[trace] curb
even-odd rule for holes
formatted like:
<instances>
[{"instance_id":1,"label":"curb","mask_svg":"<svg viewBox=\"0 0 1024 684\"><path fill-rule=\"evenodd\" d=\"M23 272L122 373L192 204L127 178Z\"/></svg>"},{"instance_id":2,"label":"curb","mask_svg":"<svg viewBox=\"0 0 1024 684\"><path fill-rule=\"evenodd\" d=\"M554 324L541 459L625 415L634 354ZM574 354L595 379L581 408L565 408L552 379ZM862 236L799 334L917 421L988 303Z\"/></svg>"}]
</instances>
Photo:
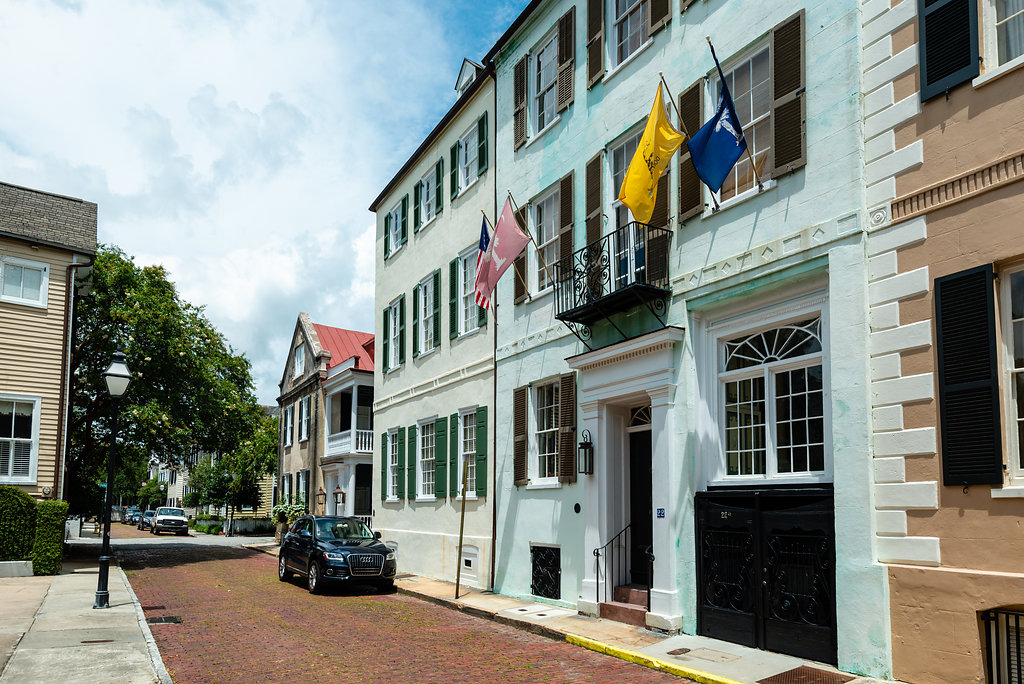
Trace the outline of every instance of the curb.
<instances>
[{"instance_id":1,"label":"curb","mask_svg":"<svg viewBox=\"0 0 1024 684\"><path fill-rule=\"evenodd\" d=\"M567 642L587 649L641 665L656 670L691 679L702 684L744 684L733 679L682 666L655 658L636 652L602 643L589 638L567 633L563 636Z\"/></svg>"},{"instance_id":2,"label":"curb","mask_svg":"<svg viewBox=\"0 0 1024 684\"><path fill-rule=\"evenodd\" d=\"M173 681L165 667L151 631L147 622L139 600L124 571L118 563L117 568L127 589L136 610L138 620L150 655L151 661L160 684L173 684Z\"/></svg>"}]
</instances>

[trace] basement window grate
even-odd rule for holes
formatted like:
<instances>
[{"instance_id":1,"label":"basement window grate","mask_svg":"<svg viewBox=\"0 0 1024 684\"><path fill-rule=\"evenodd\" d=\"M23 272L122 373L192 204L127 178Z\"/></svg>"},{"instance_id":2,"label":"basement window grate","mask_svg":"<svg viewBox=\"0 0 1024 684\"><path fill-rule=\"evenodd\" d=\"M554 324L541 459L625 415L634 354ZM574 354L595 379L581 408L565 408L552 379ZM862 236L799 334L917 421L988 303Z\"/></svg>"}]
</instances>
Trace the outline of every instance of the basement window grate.
<instances>
[{"instance_id":1,"label":"basement window grate","mask_svg":"<svg viewBox=\"0 0 1024 684\"><path fill-rule=\"evenodd\" d=\"M554 599L560 599L561 578L560 548L548 546L531 546L532 581L531 588L532 593L536 596Z\"/></svg>"},{"instance_id":2,"label":"basement window grate","mask_svg":"<svg viewBox=\"0 0 1024 684\"><path fill-rule=\"evenodd\" d=\"M1021 668L1023 635L1022 628L1024 612L1009 610L992 610L983 612L981 616L986 637L986 667L987 681L991 684L1005 684L1018 683L1024 680L1024 672Z\"/></svg>"}]
</instances>

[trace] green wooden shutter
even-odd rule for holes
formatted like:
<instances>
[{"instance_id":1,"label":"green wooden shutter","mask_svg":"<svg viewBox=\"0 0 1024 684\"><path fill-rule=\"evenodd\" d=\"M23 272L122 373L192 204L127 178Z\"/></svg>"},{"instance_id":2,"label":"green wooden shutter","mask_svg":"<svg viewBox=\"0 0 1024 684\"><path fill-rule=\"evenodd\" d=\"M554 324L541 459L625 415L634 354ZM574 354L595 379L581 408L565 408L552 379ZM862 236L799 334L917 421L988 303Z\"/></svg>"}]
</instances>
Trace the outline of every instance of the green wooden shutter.
<instances>
[{"instance_id":1,"label":"green wooden shutter","mask_svg":"<svg viewBox=\"0 0 1024 684\"><path fill-rule=\"evenodd\" d=\"M388 455L387 432L383 432L381 438L381 500L387 500L388 480Z\"/></svg>"},{"instance_id":2,"label":"green wooden shutter","mask_svg":"<svg viewBox=\"0 0 1024 684\"><path fill-rule=\"evenodd\" d=\"M384 226L384 254L385 260L390 254L390 238L391 214L389 213L385 215Z\"/></svg>"},{"instance_id":3,"label":"green wooden shutter","mask_svg":"<svg viewBox=\"0 0 1024 684\"><path fill-rule=\"evenodd\" d=\"M451 146L450 153L450 169L449 173L450 197L453 201L459 193L458 163L459 151L459 141Z\"/></svg>"},{"instance_id":4,"label":"green wooden shutter","mask_svg":"<svg viewBox=\"0 0 1024 684\"><path fill-rule=\"evenodd\" d=\"M434 199L435 203L435 213L440 214L443 209L443 193L442 189L443 185L443 174L444 160L442 156L438 161L435 168L435 195Z\"/></svg>"},{"instance_id":5,"label":"green wooden shutter","mask_svg":"<svg viewBox=\"0 0 1024 684\"><path fill-rule=\"evenodd\" d=\"M401 427L396 431L396 436L398 441L397 448L397 455L398 459L397 470L397 497L400 499L405 498L405 469L406 465L405 446L405 429Z\"/></svg>"},{"instance_id":6,"label":"green wooden shutter","mask_svg":"<svg viewBox=\"0 0 1024 684\"><path fill-rule=\"evenodd\" d=\"M382 367L386 373L390 368L389 364L390 360L390 307L386 307L383 311L383 360Z\"/></svg>"},{"instance_id":7,"label":"green wooden shutter","mask_svg":"<svg viewBox=\"0 0 1024 684\"><path fill-rule=\"evenodd\" d=\"M436 498L444 499L446 494L447 474L447 420L443 417L435 420L435 470L434 491Z\"/></svg>"},{"instance_id":8,"label":"green wooden shutter","mask_svg":"<svg viewBox=\"0 0 1024 684\"><path fill-rule=\"evenodd\" d=\"M407 441L408 445L407 468L406 467L408 497L410 501L417 499L418 491L416 486L417 480L417 468L418 464L417 451L417 429L416 425L412 425L407 429L408 436Z\"/></svg>"},{"instance_id":9,"label":"green wooden shutter","mask_svg":"<svg viewBox=\"0 0 1024 684\"><path fill-rule=\"evenodd\" d=\"M450 339L457 338L459 333L458 316L459 279L458 275L459 257L450 261L449 266L449 333Z\"/></svg>"},{"instance_id":10,"label":"green wooden shutter","mask_svg":"<svg viewBox=\"0 0 1024 684\"><path fill-rule=\"evenodd\" d=\"M459 415L456 413L450 415L449 422L450 426L449 435L450 448L449 449L449 467L450 497L458 497L459 491L458 457L459 449Z\"/></svg>"},{"instance_id":11,"label":"green wooden shutter","mask_svg":"<svg viewBox=\"0 0 1024 684\"><path fill-rule=\"evenodd\" d=\"M399 300L399 340L398 365L404 364L405 358L405 349L406 345L405 340L406 318L405 297L403 293Z\"/></svg>"},{"instance_id":12,"label":"green wooden shutter","mask_svg":"<svg viewBox=\"0 0 1024 684\"><path fill-rule=\"evenodd\" d=\"M434 348L440 347L440 336L441 288L441 271L438 269L434 272L432 281L433 285L433 319L432 323L433 344Z\"/></svg>"},{"instance_id":13,"label":"green wooden shutter","mask_svg":"<svg viewBox=\"0 0 1024 684\"><path fill-rule=\"evenodd\" d=\"M401 206L401 243L404 244L407 242L408 212L409 197L407 193L402 199Z\"/></svg>"},{"instance_id":14,"label":"green wooden shutter","mask_svg":"<svg viewBox=\"0 0 1024 684\"><path fill-rule=\"evenodd\" d=\"M488 169L488 152L487 129L487 112L484 112L477 123L478 167L478 174L482 174Z\"/></svg>"},{"instance_id":15,"label":"green wooden shutter","mask_svg":"<svg viewBox=\"0 0 1024 684\"><path fill-rule=\"evenodd\" d=\"M994 297L994 273L991 263L935 279L936 354L937 358L943 486L962 486L974 484L1003 485L1003 475L999 378Z\"/></svg>"},{"instance_id":16,"label":"green wooden shutter","mask_svg":"<svg viewBox=\"0 0 1024 684\"><path fill-rule=\"evenodd\" d=\"M926 101L978 76L980 72L978 13L977 0L918 0L919 39L918 43L921 77L921 100ZM997 64L991 64L988 69L996 68ZM995 40L994 34L990 39Z\"/></svg>"},{"instance_id":17,"label":"green wooden shutter","mask_svg":"<svg viewBox=\"0 0 1024 684\"><path fill-rule=\"evenodd\" d=\"M487 406L480 406L476 412L476 494L484 497L487 493L487 447L488 441L487 418Z\"/></svg>"},{"instance_id":18,"label":"green wooden shutter","mask_svg":"<svg viewBox=\"0 0 1024 684\"><path fill-rule=\"evenodd\" d=\"M413 358L417 358L420 352L419 343L420 338L419 331L419 307L421 285L417 284L413 290L413 309L412 313L413 329Z\"/></svg>"},{"instance_id":19,"label":"green wooden shutter","mask_svg":"<svg viewBox=\"0 0 1024 684\"><path fill-rule=\"evenodd\" d=\"M527 451L527 435L528 423L527 418L528 386L520 386L513 391L513 434L514 438L513 461L513 477L515 486L525 486L528 482Z\"/></svg>"},{"instance_id":20,"label":"green wooden shutter","mask_svg":"<svg viewBox=\"0 0 1024 684\"><path fill-rule=\"evenodd\" d=\"M421 203L422 187L421 183L417 182L414 187L414 193L413 191L414 201L413 214L414 232L418 231L421 225Z\"/></svg>"},{"instance_id":21,"label":"green wooden shutter","mask_svg":"<svg viewBox=\"0 0 1024 684\"><path fill-rule=\"evenodd\" d=\"M770 56L773 97L770 126L772 143L770 152L772 156L771 171L772 178L778 178L806 164L806 112L804 18L804 9L774 27L771 40Z\"/></svg>"}]
</instances>

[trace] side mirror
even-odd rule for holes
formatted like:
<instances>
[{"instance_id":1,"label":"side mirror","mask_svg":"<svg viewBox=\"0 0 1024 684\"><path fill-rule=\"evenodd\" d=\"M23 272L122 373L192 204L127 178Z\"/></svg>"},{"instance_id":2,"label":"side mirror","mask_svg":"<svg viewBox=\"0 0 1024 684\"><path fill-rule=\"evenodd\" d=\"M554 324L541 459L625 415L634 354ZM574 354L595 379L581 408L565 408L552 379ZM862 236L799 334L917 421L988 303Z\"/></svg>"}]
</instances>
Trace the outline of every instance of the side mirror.
<instances>
[{"instance_id":1,"label":"side mirror","mask_svg":"<svg viewBox=\"0 0 1024 684\"><path fill-rule=\"evenodd\" d=\"M380 531L374 531L373 536L375 540L379 540L383 537Z\"/></svg>"},{"instance_id":2,"label":"side mirror","mask_svg":"<svg viewBox=\"0 0 1024 684\"><path fill-rule=\"evenodd\" d=\"M309 531L307 530L303 530L298 533L302 537L310 537L311 535Z\"/></svg>"}]
</instances>

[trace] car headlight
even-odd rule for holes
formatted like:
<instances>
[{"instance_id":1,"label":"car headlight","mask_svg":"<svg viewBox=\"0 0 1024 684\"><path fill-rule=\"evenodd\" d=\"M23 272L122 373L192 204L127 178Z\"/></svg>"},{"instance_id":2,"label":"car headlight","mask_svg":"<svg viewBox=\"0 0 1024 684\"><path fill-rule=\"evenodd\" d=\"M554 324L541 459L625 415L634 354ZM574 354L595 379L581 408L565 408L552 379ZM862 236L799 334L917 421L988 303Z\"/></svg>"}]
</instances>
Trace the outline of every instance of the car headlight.
<instances>
[{"instance_id":1,"label":"car headlight","mask_svg":"<svg viewBox=\"0 0 1024 684\"><path fill-rule=\"evenodd\" d=\"M330 560L337 560L344 561L346 558L344 554L336 552L324 552L324 558Z\"/></svg>"},{"instance_id":2,"label":"car headlight","mask_svg":"<svg viewBox=\"0 0 1024 684\"><path fill-rule=\"evenodd\" d=\"M394 551L390 551L386 556L386 560L390 561L391 560L395 560L396 556L396 554Z\"/></svg>"}]
</instances>

